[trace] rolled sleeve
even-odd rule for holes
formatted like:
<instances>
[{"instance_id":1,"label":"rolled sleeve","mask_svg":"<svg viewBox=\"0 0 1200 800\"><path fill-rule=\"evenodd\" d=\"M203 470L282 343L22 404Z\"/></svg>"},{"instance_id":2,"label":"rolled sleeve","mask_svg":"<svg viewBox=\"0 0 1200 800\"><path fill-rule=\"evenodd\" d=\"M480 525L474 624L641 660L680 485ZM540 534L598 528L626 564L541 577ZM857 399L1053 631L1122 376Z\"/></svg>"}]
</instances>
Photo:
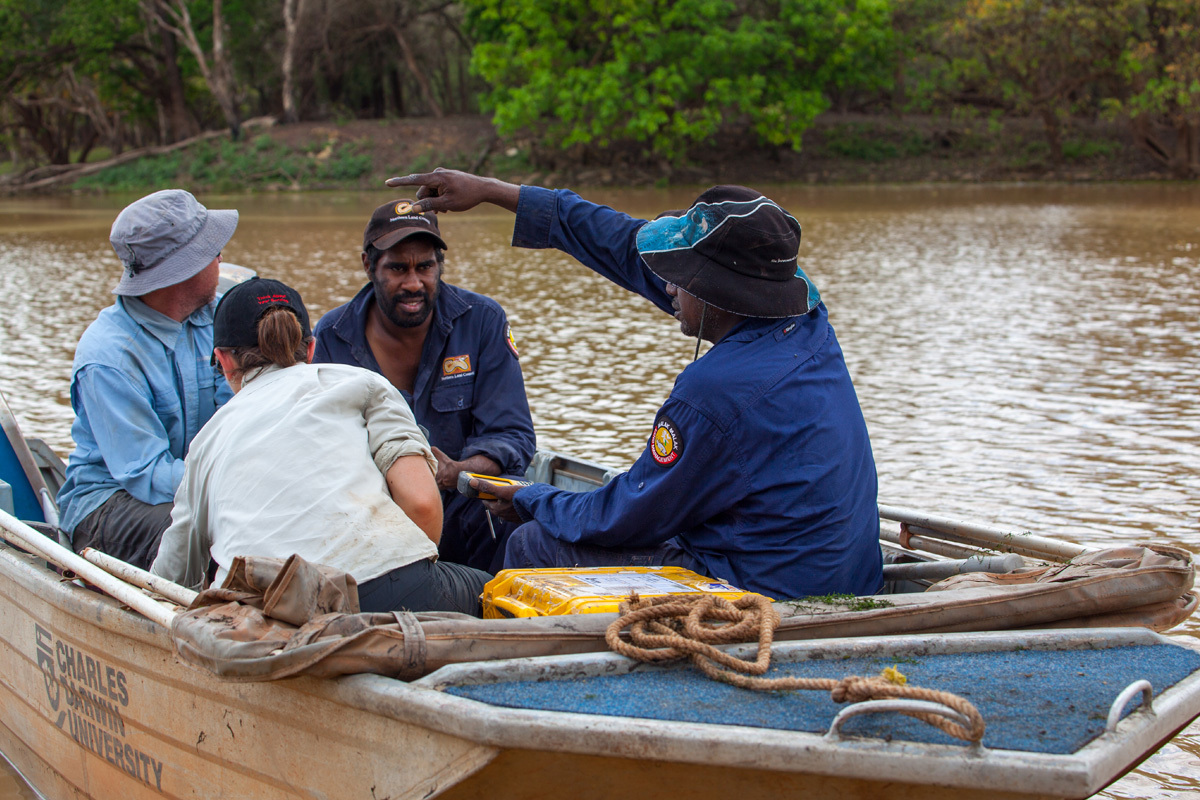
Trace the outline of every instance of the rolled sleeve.
<instances>
[{"instance_id":1,"label":"rolled sleeve","mask_svg":"<svg viewBox=\"0 0 1200 800\"><path fill-rule=\"evenodd\" d=\"M385 475L398 458L411 455L423 455L433 474L437 473L437 463L426 439L420 430L407 404L397 390L384 379L369 373L372 377L369 383L363 413L366 424L369 445L375 465Z\"/></svg>"}]
</instances>

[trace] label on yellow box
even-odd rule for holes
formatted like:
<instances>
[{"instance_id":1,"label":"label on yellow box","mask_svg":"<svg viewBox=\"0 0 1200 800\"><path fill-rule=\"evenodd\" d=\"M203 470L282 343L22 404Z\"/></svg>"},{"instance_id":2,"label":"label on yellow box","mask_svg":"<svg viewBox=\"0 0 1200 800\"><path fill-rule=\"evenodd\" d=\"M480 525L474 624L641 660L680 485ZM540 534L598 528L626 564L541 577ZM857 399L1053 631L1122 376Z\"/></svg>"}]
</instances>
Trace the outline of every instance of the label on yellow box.
<instances>
[{"instance_id":1,"label":"label on yellow box","mask_svg":"<svg viewBox=\"0 0 1200 800\"><path fill-rule=\"evenodd\" d=\"M570 614L616 612L620 604L632 591L644 596L715 594L731 600L751 593L680 567L599 567L591 568L503 570L485 586L482 596L484 618L528 617Z\"/></svg>"}]
</instances>

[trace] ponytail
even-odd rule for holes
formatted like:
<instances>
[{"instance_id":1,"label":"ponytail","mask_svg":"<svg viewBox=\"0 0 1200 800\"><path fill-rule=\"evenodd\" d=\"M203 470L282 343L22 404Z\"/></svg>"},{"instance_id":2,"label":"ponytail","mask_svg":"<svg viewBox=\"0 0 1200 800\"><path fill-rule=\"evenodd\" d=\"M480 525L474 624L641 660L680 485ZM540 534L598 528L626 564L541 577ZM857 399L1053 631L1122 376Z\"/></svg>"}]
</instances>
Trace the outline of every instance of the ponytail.
<instances>
[{"instance_id":1,"label":"ponytail","mask_svg":"<svg viewBox=\"0 0 1200 800\"><path fill-rule=\"evenodd\" d=\"M277 306L268 309L259 320L256 327L259 345L230 348L229 351L237 364L236 374L244 374L250 370L260 370L268 366L288 367L306 362L311 336L305 337L296 315L288 308Z\"/></svg>"}]
</instances>

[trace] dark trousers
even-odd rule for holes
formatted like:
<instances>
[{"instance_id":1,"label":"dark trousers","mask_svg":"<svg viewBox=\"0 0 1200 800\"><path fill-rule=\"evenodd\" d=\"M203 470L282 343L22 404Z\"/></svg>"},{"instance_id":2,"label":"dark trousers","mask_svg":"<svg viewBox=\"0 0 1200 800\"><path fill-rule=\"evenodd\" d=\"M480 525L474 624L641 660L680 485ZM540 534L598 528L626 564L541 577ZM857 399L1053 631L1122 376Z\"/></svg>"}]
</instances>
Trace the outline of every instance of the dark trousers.
<instances>
[{"instance_id":1,"label":"dark trousers","mask_svg":"<svg viewBox=\"0 0 1200 800\"><path fill-rule=\"evenodd\" d=\"M490 528L485 508L480 500L467 497L456 492L452 493L446 492L443 496L444 510L442 534L438 549L440 559L485 571L495 573L502 567L505 549L502 545L517 525L492 516Z\"/></svg>"},{"instance_id":2,"label":"dark trousers","mask_svg":"<svg viewBox=\"0 0 1200 800\"><path fill-rule=\"evenodd\" d=\"M72 536L72 547L77 554L88 546L143 569L149 569L157 554L162 535L170 523L173 502L151 505L138 500L124 490L118 490L107 501L77 524Z\"/></svg>"},{"instance_id":3,"label":"dark trousers","mask_svg":"<svg viewBox=\"0 0 1200 800\"><path fill-rule=\"evenodd\" d=\"M559 568L613 566L679 566L704 575L706 569L673 539L652 548L608 548L564 542L552 536L535 520L519 526L508 539L504 559L504 568Z\"/></svg>"},{"instance_id":4,"label":"dark trousers","mask_svg":"<svg viewBox=\"0 0 1200 800\"><path fill-rule=\"evenodd\" d=\"M358 587L360 610L364 612L417 611L449 611L481 616L481 595L485 584L493 577L488 573L459 564L423 559L365 582Z\"/></svg>"}]
</instances>

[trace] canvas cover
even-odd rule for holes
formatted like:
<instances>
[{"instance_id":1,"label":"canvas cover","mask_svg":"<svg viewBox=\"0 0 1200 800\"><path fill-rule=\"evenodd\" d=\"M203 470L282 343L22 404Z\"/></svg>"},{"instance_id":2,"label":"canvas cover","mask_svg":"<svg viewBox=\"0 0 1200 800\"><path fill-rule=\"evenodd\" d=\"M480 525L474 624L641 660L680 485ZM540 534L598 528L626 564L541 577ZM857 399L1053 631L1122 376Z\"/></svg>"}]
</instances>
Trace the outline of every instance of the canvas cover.
<instances>
[{"instance_id":1,"label":"canvas cover","mask_svg":"<svg viewBox=\"0 0 1200 800\"><path fill-rule=\"evenodd\" d=\"M288 559L237 558L223 586L202 592L187 611L178 615L171 628L176 651L185 660L230 681L264 681L299 675L326 677L368 672L410 681L449 663L605 651L604 629L617 617L612 613L497 620L484 620L453 613L358 613L357 589L351 576L292 557ZM776 640L1058 627L1143 626L1162 631L1183 621L1197 606L1190 553L1160 544L1106 549L1073 559L1069 564L1033 568L1006 574L969 573L948 578L923 593L890 595L867 599L817 598L775 604L782 618Z\"/></svg>"}]
</instances>

